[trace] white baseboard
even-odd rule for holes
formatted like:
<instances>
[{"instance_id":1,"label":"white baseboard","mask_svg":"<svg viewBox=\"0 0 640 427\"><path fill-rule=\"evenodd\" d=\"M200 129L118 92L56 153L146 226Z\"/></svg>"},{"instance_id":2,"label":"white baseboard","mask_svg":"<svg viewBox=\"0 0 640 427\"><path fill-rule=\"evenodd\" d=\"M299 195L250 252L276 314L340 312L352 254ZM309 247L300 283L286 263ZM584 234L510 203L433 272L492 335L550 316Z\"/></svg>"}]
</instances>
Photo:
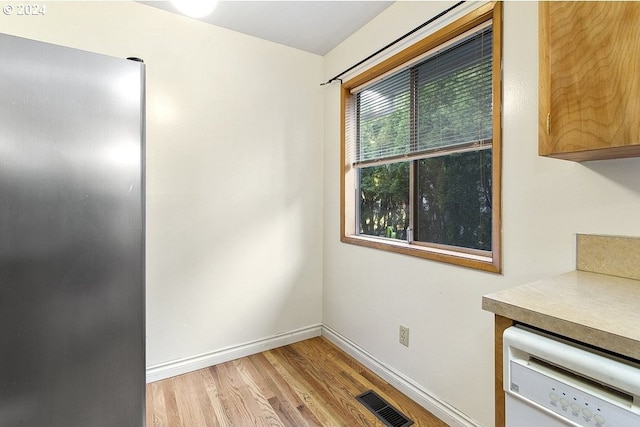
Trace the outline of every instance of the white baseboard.
<instances>
[{"instance_id":1,"label":"white baseboard","mask_svg":"<svg viewBox=\"0 0 640 427\"><path fill-rule=\"evenodd\" d=\"M452 427L482 427L478 423L402 374L386 366L366 351L348 339L327 326L323 324L322 329L322 335L330 341L409 397L419 404L434 415Z\"/></svg>"},{"instance_id":2,"label":"white baseboard","mask_svg":"<svg viewBox=\"0 0 640 427\"><path fill-rule=\"evenodd\" d=\"M149 367L146 370L146 379L147 383L153 382L200 369L283 346L314 337L320 336L322 326L319 324L285 333L212 352L177 360L172 361Z\"/></svg>"}]
</instances>

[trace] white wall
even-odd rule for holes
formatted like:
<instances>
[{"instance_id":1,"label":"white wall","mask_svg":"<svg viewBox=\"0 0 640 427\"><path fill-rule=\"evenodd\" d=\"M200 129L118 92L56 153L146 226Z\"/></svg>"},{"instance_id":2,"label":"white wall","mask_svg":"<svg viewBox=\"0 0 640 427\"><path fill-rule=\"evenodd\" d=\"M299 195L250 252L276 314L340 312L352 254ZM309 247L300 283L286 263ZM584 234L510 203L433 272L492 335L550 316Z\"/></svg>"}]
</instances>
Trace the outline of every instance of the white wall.
<instances>
[{"instance_id":1,"label":"white wall","mask_svg":"<svg viewBox=\"0 0 640 427\"><path fill-rule=\"evenodd\" d=\"M49 2L46 16L0 16L0 32L120 57L136 56L146 60L147 82L147 366L151 367L184 358L207 354L315 326L321 323L322 189L322 57L226 30L133 2Z\"/></svg>"},{"instance_id":2,"label":"white wall","mask_svg":"<svg viewBox=\"0 0 640 427\"><path fill-rule=\"evenodd\" d=\"M539 157L537 153L537 4L533 2L504 2L503 230L504 270L501 276L346 244L339 243L339 93L336 85L325 90L325 185L323 323L395 371L415 382L422 390L443 400L483 426L493 426L493 314L481 310L481 295L573 269L575 265L575 232L640 236L640 159L603 161L581 164ZM397 2L325 57L325 77L330 78L454 3L430 2ZM410 327L410 348L398 344L398 324Z\"/></svg>"}]
</instances>

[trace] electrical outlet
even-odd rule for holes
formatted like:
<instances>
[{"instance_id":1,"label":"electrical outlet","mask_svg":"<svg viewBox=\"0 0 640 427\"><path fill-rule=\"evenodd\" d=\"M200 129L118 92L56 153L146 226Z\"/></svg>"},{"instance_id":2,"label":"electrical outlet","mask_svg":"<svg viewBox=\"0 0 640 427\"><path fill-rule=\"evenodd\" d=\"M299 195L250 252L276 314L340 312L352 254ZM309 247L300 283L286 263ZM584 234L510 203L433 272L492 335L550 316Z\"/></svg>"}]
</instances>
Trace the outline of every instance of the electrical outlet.
<instances>
[{"instance_id":1,"label":"electrical outlet","mask_svg":"<svg viewBox=\"0 0 640 427\"><path fill-rule=\"evenodd\" d=\"M404 345L408 347L409 345L409 328L404 326L400 325L399 332L399 342Z\"/></svg>"}]
</instances>

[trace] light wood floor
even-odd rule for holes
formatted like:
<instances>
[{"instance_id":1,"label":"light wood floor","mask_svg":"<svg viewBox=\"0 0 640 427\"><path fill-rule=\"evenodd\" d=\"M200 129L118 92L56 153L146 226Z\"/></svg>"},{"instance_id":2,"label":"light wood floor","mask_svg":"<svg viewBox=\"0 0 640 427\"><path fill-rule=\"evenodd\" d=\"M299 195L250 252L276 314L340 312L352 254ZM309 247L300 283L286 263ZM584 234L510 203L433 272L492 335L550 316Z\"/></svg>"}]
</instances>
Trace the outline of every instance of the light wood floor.
<instances>
[{"instance_id":1,"label":"light wood floor","mask_svg":"<svg viewBox=\"0 0 640 427\"><path fill-rule=\"evenodd\" d=\"M385 426L377 418L356 400L355 396L372 389L414 422L414 426L435 427L447 427L444 423L322 337L318 337L153 383L147 384L147 427L211 427L218 426L241 427L264 426L287 426L296 427L313 426L330 427Z\"/></svg>"}]
</instances>

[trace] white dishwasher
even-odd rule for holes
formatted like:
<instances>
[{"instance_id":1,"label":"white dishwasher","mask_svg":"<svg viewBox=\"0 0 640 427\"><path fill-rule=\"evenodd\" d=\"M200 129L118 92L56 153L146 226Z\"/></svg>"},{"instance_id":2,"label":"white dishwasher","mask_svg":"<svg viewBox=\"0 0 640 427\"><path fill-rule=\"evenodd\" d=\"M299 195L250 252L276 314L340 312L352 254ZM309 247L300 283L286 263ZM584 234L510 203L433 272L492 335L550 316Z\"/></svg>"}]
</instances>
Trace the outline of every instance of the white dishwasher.
<instances>
[{"instance_id":1,"label":"white dishwasher","mask_svg":"<svg viewBox=\"0 0 640 427\"><path fill-rule=\"evenodd\" d=\"M505 409L506 427L565 427L569 426L594 427L640 427L640 365L630 361L521 326L507 328L503 335L504 361L504 389L506 394Z\"/></svg>"}]
</instances>

